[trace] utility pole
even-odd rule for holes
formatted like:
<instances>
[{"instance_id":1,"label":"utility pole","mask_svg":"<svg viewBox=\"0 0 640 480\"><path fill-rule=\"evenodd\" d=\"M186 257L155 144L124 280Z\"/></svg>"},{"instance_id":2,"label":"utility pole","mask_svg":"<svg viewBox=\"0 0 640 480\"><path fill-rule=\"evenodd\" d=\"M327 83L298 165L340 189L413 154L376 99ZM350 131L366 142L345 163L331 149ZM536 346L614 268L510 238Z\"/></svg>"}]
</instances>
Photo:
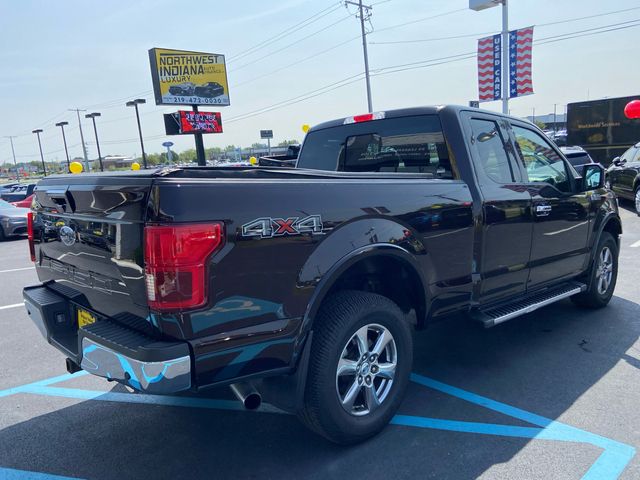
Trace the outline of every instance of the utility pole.
<instances>
[{"instance_id":1,"label":"utility pole","mask_svg":"<svg viewBox=\"0 0 640 480\"><path fill-rule=\"evenodd\" d=\"M11 146L12 154L14 162L14 165L16 169L16 177L19 184L20 181L20 177L17 165L13 141L13 138L16 138L16 136L5 136L5 138L9 138Z\"/></svg>"},{"instance_id":2,"label":"utility pole","mask_svg":"<svg viewBox=\"0 0 640 480\"><path fill-rule=\"evenodd\" d=\"M554 111L553 115L554 121L554 136L557 132L557 104L554 103Z\"/></svg>"},{"instance_id":3,"label":"utility pole","mask_svg":"<svg viewBox=\"0 0 640 480\"><path fill-rule=\"evenodd\" d=\"M85 170L86 172L90 171L88 160L87 148L84 140L80 117L80 112L85 112L85 109L79 109L69 109L69 111L75 111L77 114L78 121L81 140L82 145Z\"/></svg>"},{"instance_id":4,"label":"utility pole","mask_svg":"<svg viewBox=\"0 0 640 480\"><path fill-rule=\"evenodd\" d=\"M355 5L359 10L357 16L360 20L364 59L365 71L365 75L367 96L368 112L371 113L373 112L371 93L367 44L366 36L365 21L369 20L371 16L372 6L363 5L362 0L358 0L357 2L347 0L344 5Z\"/></svg>"}]
</instances>

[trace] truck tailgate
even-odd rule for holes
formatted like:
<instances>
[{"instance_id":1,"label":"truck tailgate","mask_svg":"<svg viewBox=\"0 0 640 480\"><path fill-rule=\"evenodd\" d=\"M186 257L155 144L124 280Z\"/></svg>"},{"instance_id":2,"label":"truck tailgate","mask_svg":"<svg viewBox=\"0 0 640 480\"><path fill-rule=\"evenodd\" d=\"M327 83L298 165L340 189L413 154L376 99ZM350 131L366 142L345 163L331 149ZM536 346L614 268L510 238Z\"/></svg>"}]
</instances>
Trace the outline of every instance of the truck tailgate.
<instances>
[{"instance_id":1,"label":"truck tailgate","mask_svg":"<svg viewBox=\"0 0 640 480\"><path fill-rule=\"evenodd\" d=\"M78 292L80 296L74 295L89 312L110 317L118 322L149 334L154 334L155 330L147 320L148 310L144 278L143 243L143 231L146 208L153 178L147 177L101 176L68 176L43 180L37 187L34 217L34 234L37 272L40 280L52 288Z\"/></svg>"}]
</instances>

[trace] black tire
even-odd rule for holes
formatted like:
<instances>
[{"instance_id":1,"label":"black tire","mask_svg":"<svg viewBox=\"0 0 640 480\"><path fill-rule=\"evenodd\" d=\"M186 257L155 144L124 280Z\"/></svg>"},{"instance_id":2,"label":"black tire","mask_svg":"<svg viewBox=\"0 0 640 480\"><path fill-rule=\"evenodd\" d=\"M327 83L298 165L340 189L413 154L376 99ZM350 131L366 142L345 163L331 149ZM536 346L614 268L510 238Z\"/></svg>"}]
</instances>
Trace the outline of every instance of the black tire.
<instances>
[{"instance_id":1,"label":"black tire","mask_svg":"<svg viewBox=\"0 0 640 480\"><path fill-rule=\"evenodd\" d=\"M5 234L2 226L0 226L0 241L4 241L6 239L6 235Z\"/></svg>"},{"instance_id":2,"label":"black tire","mask_svg":"<svg viewBox=\"0 0 640 480\"><path fill-rule=\"evenodd\" d=\"M594 256L593 263L589 275L589 288L585 291L572 297L571 300L577 305L587 308L602 308L608 304L614 292L617 279L618 267L618 245L613 236L608 232L602 232L599 239ZM612 256L612 276L607 287L603 292L599 291L599 285L601 269L600 259L605 249L609 249Z\"/></svg>"},{"instance_id":3,"label":"black tire","mask_svg":"<svg viewBox=\"0 0 640 480\"><path fill-rule=\"evenodd\" d=\"M338 444L351 444L360 442L380 432L389 422L397 410L402 400L407 386L412 365L413 347L411 328L399 307L386 297L376 294L358 291L342 291L333 295L322 304L315 323L303 409L297 413L302 422L313 431ZM381 382L385 381L382 374L383 358L392 350L395 360L395 372L392 382L384 394L379 405L365 413L360 412L358 416L347 411L343 405L339 396L337 373L338 362L349 345L357 345L357 341L351 344L355 334L366 325L373 329L366 332L376 334L375 328L379 327L391 333L393 343L389 341L390 350L385 350L378 359L380 364L369 363L360 357L358 371L366 375L355 375L351 387L359 380L371 378L371 386L380 385L379 389L384 390ZM368 393L364 382L358 386L359 392L357 398ZM373 349L374 337L371 342L369 349ZM366 373L364 363L368 364Z\"/></svg>"}]
</instances>

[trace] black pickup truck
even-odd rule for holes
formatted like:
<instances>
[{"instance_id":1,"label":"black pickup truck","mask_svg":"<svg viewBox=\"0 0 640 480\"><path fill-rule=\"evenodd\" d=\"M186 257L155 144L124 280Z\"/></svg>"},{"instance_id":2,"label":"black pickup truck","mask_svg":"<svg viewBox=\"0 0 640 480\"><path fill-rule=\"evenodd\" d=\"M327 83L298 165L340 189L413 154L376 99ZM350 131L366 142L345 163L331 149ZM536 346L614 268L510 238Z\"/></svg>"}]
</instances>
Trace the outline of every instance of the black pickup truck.
<instances>
[{"instance_id":1,"label":"black pickup truck","mask_svg":"<svg viewBox=\"0 0 640 480\"><path fill-rule=\"evenodd\" d=\"M297 413L308 427L337 443L354 443L377 433L387 424L401 402L412 366L412 331L458 312L468 312L469 318L488 328L566 297L583 307L604 307L615 289L621 224L614 195L603 187L604 173L600 164L588 164L578 172L536 126L518 119L474 109L448 106L415 108L355 116L318 125L308 132L296 168L174 168L133 172L52 176L39 182L29 225L30 248L41 284L24 289L25 308L48 341L66 356L68 371L83 370L151 394L170 394L228 384L248 408L258 406L261 396L280 408Z\"/></svg>"}]
</instances>

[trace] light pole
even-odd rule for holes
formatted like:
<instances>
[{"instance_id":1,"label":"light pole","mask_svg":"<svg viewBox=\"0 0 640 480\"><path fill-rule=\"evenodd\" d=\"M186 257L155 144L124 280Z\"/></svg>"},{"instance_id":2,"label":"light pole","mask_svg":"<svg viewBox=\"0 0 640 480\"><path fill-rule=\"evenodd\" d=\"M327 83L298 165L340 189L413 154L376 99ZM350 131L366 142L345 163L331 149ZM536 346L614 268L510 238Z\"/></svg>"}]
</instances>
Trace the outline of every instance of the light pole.
<instances>
[{"instance_id":1,"label":"light pole","mask_svg":"<svg viewBox=\"0 0 640 480\"><path fill-rule=\"evenodd\" d=\"M39 149L42 163L44 176L47 176L46 169L44 158L41 144L40 135L43 131L42 129L37 129L32 131L32 133L36 134L38 139Z\"/></svg>"},{"instance_id":2,"label":"light pole","mask_svg":"<svg viewBox=\"0 0 640 480\"><path fill-rule=\"evenodd\" d=\"M143 142L143 138L138 108L138 105L146 103L146 99L136 99L126 103L126 106L129 107L133 106L135 108L137 123L139 134L142 153L143 163L145 170L147 167L147 161Z\"/></svg>"},{"instance_id":3,"label":"light pole","mask_svg":"<svg viewBox=\"0 0 640 480\"><path fill-rule=\"evenodd\" d=\"M11 146L12 154L16 171L16 177L19 184L20 181L20 177L18 169L17 164L14 147L13 142L13 138L15 138L15 136L5 136L5 138L9 138Z\"/></svg>"},{"instance_id":4,"label":"light pole","mask_svg":"<svg viewBox=\"0 0 640 480\"><path fill-rule=\"evenodd\" d=\"M70 160L67 145L66 138L64 130L64 126L68 125L68 122L64 121L57 123L54 125L57 126L61 127L62 134L65 151L67 162L68 169L68 173L70 173Z\"/></svg>"},{"instance_id":5,"label":"light pole","mask_svg":"<svg viewBox=\"0 0 640 480\"><path fill-rule=\"evenodd\" d=\"M84 161L85 165L85 169L88 173L90 170L88 160L87 150L86 145L84 139L83 133L80 116L80 112L83 111L82 112L86 111L86 110L75 108L77 109L69 109L69 111L75 111L77 114L78 121L81 140L83 152Z\"/></svg>"},{"instance_id":6,"label":"light pole","mask_svg":"<svg viewBox=\"0 0 640 480\"><path fill-rule=\"evenodd\" d=\"M102 159L100 150L97 130L95 118L101 116L101 114L97 112L92 112L94 113L87 114L86 113L85 118L91 118L93 122L94 131L95 135L99 162L101 171L104 171Z\"/></svg>"}]
</instances>

